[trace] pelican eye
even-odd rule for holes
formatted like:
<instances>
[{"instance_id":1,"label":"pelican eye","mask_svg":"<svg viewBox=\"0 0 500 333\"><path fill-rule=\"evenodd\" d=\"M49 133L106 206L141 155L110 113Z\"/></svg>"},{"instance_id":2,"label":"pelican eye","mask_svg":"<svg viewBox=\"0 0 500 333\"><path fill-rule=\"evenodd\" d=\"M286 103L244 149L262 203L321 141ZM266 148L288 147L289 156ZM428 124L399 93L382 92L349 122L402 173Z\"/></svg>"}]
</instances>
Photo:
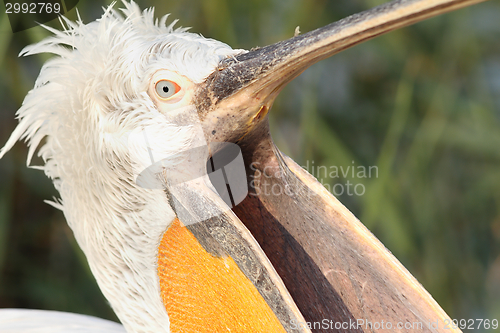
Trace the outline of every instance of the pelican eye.
<instances>
[{"instance_id":1,"label":"pelican eye","mask_svg":"<svg viewBox=\"0 0 500 333\"><path fill-rule=\"evenodd\" d=\"M163 99L167 99L171 97L181 90L180 86L174 82L169 80L161 80L156 83L155 88L156 92L159 97Z\"/></svg>"}]
</instances>

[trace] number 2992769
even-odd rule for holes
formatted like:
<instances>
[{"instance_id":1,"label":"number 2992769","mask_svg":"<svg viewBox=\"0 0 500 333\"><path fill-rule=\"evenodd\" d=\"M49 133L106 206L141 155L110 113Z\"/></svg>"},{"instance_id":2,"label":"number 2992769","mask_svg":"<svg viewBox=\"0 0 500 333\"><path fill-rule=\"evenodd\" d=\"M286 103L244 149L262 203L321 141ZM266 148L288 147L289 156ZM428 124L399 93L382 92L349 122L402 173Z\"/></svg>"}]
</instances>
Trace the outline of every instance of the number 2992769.
<instances>
[{"instance_id":1,"label":"number 2992769","mask_svg":"<svg viewBox=\"0 0 500 333\"><path fill-rule=\"evenodd\" d=\"M6 10L6 14L18 14L22 13L29 14L59 14L61 11L61 6L58 2L53 3L49 2L41 2L13 3L5 2Z\"/></svg>"}]
</instances>

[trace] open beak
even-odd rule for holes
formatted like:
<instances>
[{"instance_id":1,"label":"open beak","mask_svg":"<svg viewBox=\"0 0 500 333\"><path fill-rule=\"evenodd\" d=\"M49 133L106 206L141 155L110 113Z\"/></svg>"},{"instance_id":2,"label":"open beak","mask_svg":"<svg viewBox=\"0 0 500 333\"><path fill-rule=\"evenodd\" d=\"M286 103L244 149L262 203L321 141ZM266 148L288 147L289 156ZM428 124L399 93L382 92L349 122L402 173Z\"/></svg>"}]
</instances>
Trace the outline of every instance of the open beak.
<instances>
[{"instance_id":1,"label":"open beak","mask_svg":"<svg viewBox=\"0 0 500 333\"><path fill-rule=\"evenodd\" d=\"M243 158L249 193L242 202L235 202L231 210L202 222L188 225L189 234L175 228L171 230L180 244L166 247L188 246L191 242L202 244L195 250L219 259L209 266L213 276L207 277L207 288L213 286L222 308L214 317L219 321L235 322L242 315L252 319L241 327L242 331L262 331L310 332L305 322L327 322L327 332L333 329L347 331L373 331L365 323L421 323L423 330L441 331L449 317L412 276L356 218L312 177L275 147L271 139L266 115L277 95L284 86L311 65L342 50L384 33L436 15L470 5L482 0L410 0L391 2L304 34L224 60L197 90L195 102L207 143L230 142L238 144ZM217 273L232 266L235 276L225 280ZM223 205L207 191L205 197L215 205ZM222 188L215 186L219 194L232 185L223 182ZM236 298L244 299L240 305L233 305ZM171 275L164 281L173 281ZM438 327L428 327L437 322ZM208 271L206 267L198 274Z\"/></svg>"}]
</instances>

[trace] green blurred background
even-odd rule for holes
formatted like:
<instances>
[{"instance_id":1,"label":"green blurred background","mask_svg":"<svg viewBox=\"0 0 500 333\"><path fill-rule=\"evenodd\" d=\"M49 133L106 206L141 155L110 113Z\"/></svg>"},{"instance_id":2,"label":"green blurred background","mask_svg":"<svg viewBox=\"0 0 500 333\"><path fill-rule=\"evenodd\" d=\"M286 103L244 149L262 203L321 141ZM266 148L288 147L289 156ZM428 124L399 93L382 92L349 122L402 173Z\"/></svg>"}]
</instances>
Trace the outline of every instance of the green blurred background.
<instances>
[{"instance_id":1,"label":"green blurred background","mask_svg":"<svg viewBox=\"0 0 500 333\"><path fill-rule=\"evenodd\" d=\"M339 195L339 199L379 238L424 286L452 318L500 319L500 1L491 1L404 28L364 43L315 65L290 84L277 99L270 115L273 138L281 150L303 165L330 187L337 184L337 194L348 182L365 191L363 195ZM43 172L26 168L27 149L23 143L18 145L0 161L0 307L38 308L76 312L116 319L99 290L62 214L42 201L58 195ZM155 6L157 15L172 13L171 18L180 18L180 25L192 27L191 31L223 41L236 48L250 48L269 44L293 36L296 25L305 32L382 3L378 0L331 1L321 0L168 1L137 1L142 8ZM16 125L14 114L33 85L42 64L49 56L16 57L22 48L47 36L48 32L39 27L12 34L2 3L0 18L0 145L4 144ZM366 178L349 175L345 178L329 175L317 166L344 168L377 166L378 174ZM81 0L77 7L84 22L89 22L99 17L108 2ZM77 13L73 10L66 15L74 20ZM49 25L59 28L59 22L53 21Z\"/></svg>"}]
</instances>

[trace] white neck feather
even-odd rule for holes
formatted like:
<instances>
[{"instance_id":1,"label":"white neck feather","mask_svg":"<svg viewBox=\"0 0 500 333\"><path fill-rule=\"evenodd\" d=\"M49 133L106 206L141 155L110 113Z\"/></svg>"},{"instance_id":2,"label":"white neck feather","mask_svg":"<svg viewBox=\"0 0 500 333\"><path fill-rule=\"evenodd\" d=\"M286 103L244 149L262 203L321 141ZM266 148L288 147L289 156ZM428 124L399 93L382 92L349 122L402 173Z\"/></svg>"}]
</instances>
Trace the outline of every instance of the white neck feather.
<instances>
[{"instance_id":1,"label":"white neck feather","mask_svg":"<svg viewBox=\"0 0 500 333\"><path fill-rule=\"evenodd\" d=\"M126 136L148 123L148 132L156 133L154 139L159 151L168 154L198 145L188 127L155 122L159 112L146 92L149 81L154 72L163 67L182 74L195 83L202 82L215 68L222 58L242 52L219 42L188 33L183 29L173 29L173 24L165 28L166 17L155 23L152 10L141 12L135 3L125 3L124 18L110 7L99 21L86 24L65 20L67 28L64 32L50 29L55 35L23 50L25 55L48 52L58 55L44 65L33 90L26 97L18 113L20 123L0 153L0 158L20 139L27 139L30 145L28 163L42 140L47 139L38 153L46 163L41 167L53 181L61 196L60 201L51 203L63 212L89 262L90 267L102 291L129 332L169 332L169 319L161 300L157 271L157 252L161 237L175 216L163 190L142 188L135 183L135 176L147 162L144 157L145 147L130 147Z\"/></svg>"}]
</instances>

